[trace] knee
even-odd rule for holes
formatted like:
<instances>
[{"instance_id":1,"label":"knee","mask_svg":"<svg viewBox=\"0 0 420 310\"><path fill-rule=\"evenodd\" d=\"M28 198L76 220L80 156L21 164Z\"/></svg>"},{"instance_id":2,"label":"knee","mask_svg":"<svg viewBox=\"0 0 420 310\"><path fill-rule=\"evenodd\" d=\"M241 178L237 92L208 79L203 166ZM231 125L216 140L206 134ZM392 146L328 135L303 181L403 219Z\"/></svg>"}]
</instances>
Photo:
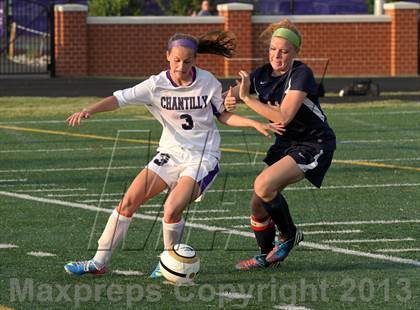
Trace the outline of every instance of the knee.
<instances>
[{"instance_id":1,"label":"knee","mask_svg":"<svg viewBox=\"0 0 420 310\"><path fill-rule=\"evenodd\" d=\"M132 217L134 213L135 213L139 206L139 204L137 203L132 199L128 197L124 197L122 201L120 203L117 209L118 213L124 216L128 217Z\"/></svg>"},{"instance_id":2,"label":"knee","mask_svg":"<svg viewBox=\"0 0 420 310\"><path fill-rule=\"evenodd\" d=\"M173 223L177 223L181 220L182 216L182 211L181 211L175 206L171 204L165 204L164 209L164 222L169 224Z\"/></svg>"},{"instance_id":3,"label":"knee","mask_svg":"<svg viewBox=\"0 0 420 310\"><path fill-rule=\"evenodd\" d=\"M268 202L275 198L277 191L276 189L271 186L271 183L268 177L264 175L259 175L256 179L254 183L254 188L255 194L259 197L264 201Z\"/></svg>"}]
</instances>

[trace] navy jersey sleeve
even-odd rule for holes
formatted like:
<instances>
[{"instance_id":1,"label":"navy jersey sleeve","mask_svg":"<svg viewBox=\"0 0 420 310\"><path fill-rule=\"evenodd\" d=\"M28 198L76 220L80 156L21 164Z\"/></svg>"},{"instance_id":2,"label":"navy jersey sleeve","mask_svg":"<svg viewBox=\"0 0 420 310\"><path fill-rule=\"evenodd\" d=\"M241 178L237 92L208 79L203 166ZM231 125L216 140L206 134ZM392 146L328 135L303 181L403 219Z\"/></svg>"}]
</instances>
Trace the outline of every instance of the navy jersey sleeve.
<instances>
[{"instance_id":1,"label":"navy jersey sleeve","mask_svg":"<svg viewBox=\"0 0 420 310\"><path fill-rule=\"evenodd\" d=\"M307 93L308 94L316 94L317 85L313 74L311 69L304 65L302 65L298 67L292 72L291 81L291 85L290 89L293 90L299 90Z\"/></svg>"},{"instance_id":2,"label":"navy jersey sleeve","mask_svg":"<svg viewBox=\"0 0 420 310\"><path fill-rule=\"evenodd\" d=\"M254 94L256 93L255 86L256 71L255 69L252 73L251 71L250 78L250 87L249 92L250 94Z\"/></svg>"}]
</instances>

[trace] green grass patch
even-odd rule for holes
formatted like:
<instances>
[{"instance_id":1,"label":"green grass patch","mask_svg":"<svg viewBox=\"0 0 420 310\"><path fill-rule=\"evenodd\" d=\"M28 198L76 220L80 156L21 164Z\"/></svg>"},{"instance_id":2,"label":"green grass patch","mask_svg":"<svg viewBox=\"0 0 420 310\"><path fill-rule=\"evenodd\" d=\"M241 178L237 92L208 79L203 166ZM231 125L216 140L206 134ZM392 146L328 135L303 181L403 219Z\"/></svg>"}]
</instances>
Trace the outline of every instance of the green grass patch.
<instances>
[{"instance_id":1,"label":"green grass patch","mask_svg":"<svg viewBox=\"0 0 420 310\"><path fill-rule=\"evenodd\" d=\"M258 252L255 242L249 235L249 202L255 177L265 166L260 162L271 142L249 128L239 134L222 125L222 147L228 149L223 154L220 174L202 202L192 204L186 214L187 222L203 226L186 229L185 241L197 249L203 265L194 287L178 287L149 279L148 275L156 265L162 247L161 222L135 218L124 244L112 259L108 274L102 277L72 277L64 273L63 265L70 260L91 258L110 211L117 205L126 184L130 182L154 154L156 146L130 140L113 141L119 130L143 130L143 132L124 132L119 136L123 139L148 139L158 141L161 127L143 107L132 107L95 116L77 128L69 128L64 121L71 113L95 102L99 98L39 98L1 97L0 102L0 245L0 289L0 305L17 309L140 309L184 309L213 308L242 309L279 308L294 305L311 309L419 309L420 305L420 127L419 123L420 105L415 102L389 101L324 106L330 124L336 131L338 142L335 160L320 190L314 188L306 181L291 186L284 191L296 222L305 233L305 243L296 248L280 268L245 272L235 271L234 266L238 260L250 257ZM158 195L138 211L139 215L160 216L164 195ZM237 113L256 117L245 105L238 105ZM128 276L116 274L116 270L140 272L144 275ZM56 255L49 257L30 256L28 252L46 252ZM80 205L100 207L100 211L81 209ZM15 244L18 248L5 248L5 244ZM111 139L91 138L87 134Z\"/></svg>"}]
</instances>

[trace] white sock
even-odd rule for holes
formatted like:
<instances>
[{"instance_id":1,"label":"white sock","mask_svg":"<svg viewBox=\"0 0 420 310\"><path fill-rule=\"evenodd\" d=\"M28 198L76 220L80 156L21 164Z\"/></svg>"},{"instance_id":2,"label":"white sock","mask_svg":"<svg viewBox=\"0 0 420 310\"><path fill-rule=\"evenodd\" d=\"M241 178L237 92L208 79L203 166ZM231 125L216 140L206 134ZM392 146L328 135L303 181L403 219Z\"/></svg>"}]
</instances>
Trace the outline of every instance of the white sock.
<instances>
[{"instance_id":1,"label":"white sock","mask_svg":"<svg viewBox=\"0 0 420 310\"><path fill-rule=\"evenodd\" d=\"M181 219L179 222L175 223L167 223L162 219L163 236L164 242L164 248L166 249L170 249L174 245L180 243L181 241L182 234L185 223L184 219Z\"/></svg>"},{"instance_id":2,"label":"white sock","mask_svg":"<svg viewBox=\"0 0 420 310\"><path fill-rule=\"evenodd\" d=\"M132 219L119 214L115 208L109 218L105 228L98 242L98 249L93 259L93 260L98 267L101 268L107 265L111 257L114 250L120 243L124 238L126 234Z\"/></svg>"}]
</instances>

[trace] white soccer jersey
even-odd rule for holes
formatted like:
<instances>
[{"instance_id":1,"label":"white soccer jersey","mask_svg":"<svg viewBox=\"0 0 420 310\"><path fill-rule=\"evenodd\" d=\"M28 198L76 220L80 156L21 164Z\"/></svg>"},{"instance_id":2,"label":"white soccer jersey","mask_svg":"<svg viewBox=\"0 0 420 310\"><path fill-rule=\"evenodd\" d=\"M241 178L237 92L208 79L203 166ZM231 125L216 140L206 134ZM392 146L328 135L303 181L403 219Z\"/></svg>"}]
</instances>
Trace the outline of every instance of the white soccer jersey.
<instances>
[{"instance_id":1,"label":"white soccer jersey","mask_svg":"<svg viewBox=\"0 0 420 310\"><path fill-rule=\"evenodd\" d=\"M131 88L113 92L120 106L137 104L145 106L161 124L163 129L159 144L158 151L164 153L182 152L189 151L210 154L220 159L220 135L214 121L214 116L224 111L223 100L221 96L221 84L210 72L194 67L193 72L193 82L187 86L178 86L171 80L169 71L163 71L159 74L153 76Z\"/></svg>"}]
</instances>

